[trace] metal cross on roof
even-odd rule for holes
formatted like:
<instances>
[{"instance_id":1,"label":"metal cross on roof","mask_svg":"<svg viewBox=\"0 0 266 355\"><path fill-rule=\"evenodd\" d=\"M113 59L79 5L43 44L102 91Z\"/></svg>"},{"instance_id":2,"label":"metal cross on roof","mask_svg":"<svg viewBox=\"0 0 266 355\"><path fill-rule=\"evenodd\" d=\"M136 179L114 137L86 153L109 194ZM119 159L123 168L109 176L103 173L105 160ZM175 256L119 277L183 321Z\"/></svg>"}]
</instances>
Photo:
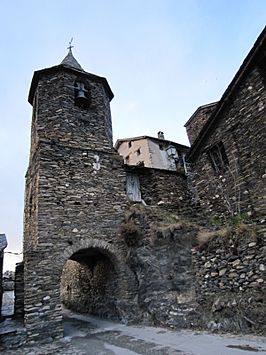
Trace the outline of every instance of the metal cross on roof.
<instances>
[{"instance_id":1,"label":"metal cross on roof","mask_svg":"<svg viewBox=\"0 0 266 355\"><path fill-rule=\"evenodd\" d=\"M71 51L74 46L71 45L73 40L73 37L72 37L69 43L69 47L66 49L69 49Z\"/></svg>"}]
</instances>

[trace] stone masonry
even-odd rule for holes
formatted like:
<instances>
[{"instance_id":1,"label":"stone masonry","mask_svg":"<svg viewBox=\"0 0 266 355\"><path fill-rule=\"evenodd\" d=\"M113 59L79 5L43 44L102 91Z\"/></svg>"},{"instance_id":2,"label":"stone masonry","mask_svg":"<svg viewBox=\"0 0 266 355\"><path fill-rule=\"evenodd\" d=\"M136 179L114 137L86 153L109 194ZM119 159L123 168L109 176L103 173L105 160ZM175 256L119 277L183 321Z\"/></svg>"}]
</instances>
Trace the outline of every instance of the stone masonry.
<instances>
[{"instance_id":1,"label":"stone masonry","mask_svg":"<svg viewBox=\"0 0 266 355\"><path fill-rule=\"evenodd\" d=\"M266 102L265 58L266 36L264 30L221 99L213 113L209 118L191 148L188 158L191 164L193 173L193 187L197 193L198 201L203 209L207 210L211 215L223 219L237 215L245 214L252 219L265 220L266 206L265 200L266 196L265 184L266 174L265 166L266 144L266 132L265 128Z\"/></svg>"},{"instance_id":2,"label":"stone masonry","mask_svg":"<svg viewBox=\"0 0 266 355\"><path fill-rule=\"evenodd\" d=\"M28 100L33 107L30 157L26 180L24 238L24 294L20 291L23 286L23 265L17 268L17 289L16 312L23 316L28 343L59 339L63 335L62 304L71 309L128 322L143 322L174 327L206 327L225 330L242 330L261 331L262 327L253 321L257 315L260 323L265 313L265 235L265 122L266 82L265 59L266 31L265 29L219 102L201 107L189 123L188 132L193 143L187 157L188 171L187 176L182 165L175 171L124 166L123 159L113 148L110 104L113 94L105 78L85 72L72 55L71 49L61 64L34 73ZM141 196L137 204L127 196L128 176L136 178Z\"/></svg>"},{"instance_id":3,"label":"stone masonry","mask_svg":"<svg viewBox=\"0 0 266 355\"><path fill-rule=\"evenodd\" d=\"M0 234L0 320L1 318L2 301L3 289L3 266L4 250L7 246L7 242L6 235L4 234Z\"/></svg>"},{"instance_id":4,"label":"stone masonry","mask_svg":"<svg viewBox=\"0 0 266 355\"><path fill-rule=\"evenodd\" d=\"M215 102L210 104L204 105L199 107L191 117L186 123L184 126L186 127L188 137L191 145L195 142L196 139L199 135L201 130L204 126L207 121L214 111L217 106L218 102Z\"/></svg>"},{"instance_id":5,"label":"stone masonry","mask_svg":"<svg viewBox=\"0 0 266 355\"><path fill-rule=\"evenodd\" d=\"M266 293L265 280L266 230L265 226L257 226L253 224L242 224L211 232L201 231L198 236L198 242L193 251L193 262L196 278L195 286L197 303L201 314L197 321L201 327L216 330L220 330L230 332L240 332L245 333L252 332L265 334L266 329L265 325L266 307L265 291Z\"/></svg>"},{"instance_id":6,"label":"stone masonry","mask_svg":"<svg viewBox=\"0 0 266 355\"><path fill-rule=\"evenodd\" d=\"M137 169L141 184L141 192L148 205L142 211L140 207L136 218L130 213L132 204L126 194L126 182L127 170L123 164L123 159L113 150L110 104L113 95L106 79L84 72L70 52L61 65L35 72L30 91L29 100L33 107L32 130L30 160L26 178L26 192L24 246L24 319L28 342L57 339L62 336L62 321L61 304L71 309L124 321L142 321L162 323L164 318L170 324L188 325L183 316L191 311L189 305L193 300L191 265L191 230L176 228L167 232L153 229L154 223L162 218L163 212L167 214L174 209L181 215L189 213L190 194L186 188L186 178L184 173L162 171L156 175L154 169ZM172 272L172 261L176 266ZM174 197L178 190L178 198Z\"/></svg>"},{"instance_id":7,"label":"stone masonry","mask_svg":"<svg viewBox=\"0 0 266 355\"><path fill-rule=\"evenodd\" d=\"M23 262L16 264L15 279L14 297L15 301L14 308L14 313L16 318L23 319L24 317L24 264Z\"/></svg>"},{"instance_id":8,"label":"stone masonry","mask_svg":"<svg viewBox=\"0 0 266 355\"><path fill-rule=\"evenodd\" d=\"M135 295L135 281L132 273L125 263L126 246L118 236L120 222L123 217L127 202L125 190L126 176L122 166L122 160L114 151L112 145L112 129L109 103L113 96L106 79L84 72L70 53L61 65L34 73L29 99L33 105L32 140L29 166L26 179L25 232L24 231L25 322L28 342L40 341L44 336L53 339L62 337L62 322L60 292L60 279L64 266L69 259L73 258L82 265L95 270L98 260L107 260L114 270L113 281L117 286L113 295L119 304L119 319L124 318L124 307L129 307ZM75 82L83 82L89 92L90 100L88 107L81 107L75 104ZM88 255L96 255L95 265L88 264Z\"/></svg>"}]
</instances>

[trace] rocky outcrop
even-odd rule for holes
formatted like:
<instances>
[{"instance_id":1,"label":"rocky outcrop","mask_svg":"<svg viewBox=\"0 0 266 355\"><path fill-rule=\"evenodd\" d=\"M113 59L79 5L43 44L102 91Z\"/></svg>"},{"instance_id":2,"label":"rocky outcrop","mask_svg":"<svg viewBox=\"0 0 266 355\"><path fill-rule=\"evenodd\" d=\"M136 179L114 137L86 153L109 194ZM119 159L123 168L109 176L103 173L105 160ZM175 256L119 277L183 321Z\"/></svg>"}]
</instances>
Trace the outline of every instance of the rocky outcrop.
<instances>
[{"instance_id":1,"label":"rocky outcrop","mask_svg":"<svg viewBox=\"0 0 266 355\"><path fill-rule=\"evenodd\" d=\"M122 229L121 236L125 241L128 246L127 263L137 279L138 289L137 301L140 313L139 318L143 323L174 327L190 327L195 315L195 306L194 277L192 269L192 261L191 244L196 232L195 228L185 220L181 220L179 216L161 208L163 207L145 207L139 204L135 204L127 211Z\"/></svg>"}]
</instances>

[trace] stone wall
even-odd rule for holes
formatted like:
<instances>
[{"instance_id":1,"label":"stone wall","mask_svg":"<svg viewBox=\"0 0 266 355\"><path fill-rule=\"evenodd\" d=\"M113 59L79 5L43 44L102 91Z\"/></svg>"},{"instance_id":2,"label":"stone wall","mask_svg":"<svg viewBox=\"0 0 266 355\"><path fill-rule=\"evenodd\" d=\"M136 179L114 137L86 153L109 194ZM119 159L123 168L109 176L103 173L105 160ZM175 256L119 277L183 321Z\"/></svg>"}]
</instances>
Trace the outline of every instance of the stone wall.
<instances>
[{"instance_id":1,"label":"stone wall","mask_svg":"<svg viewBox=\"0 0 266 355\"><path fill-rule=\"evenodd\" d=\"M192 145L194 143L203 127L217 106L217 102L209 104L202 106L200 106L185 125L190 144Z\"/></svg>"},{"instance_id":2,"label":"stone wall","mask_svg":"<svg viewBox=\"0 0 266 355\"><path fill-rule=\"evenodd\" d=\"M237 226L210 232L203 230L198 234L198 243L197 247L193 249L193 261L196 278L196 289L198 308L201 312L200 320L195 322L198 326L215 330L221 330L231 332L247 332L266 333L265 322L266 311L265 296L266 286L265 281L266 259L266 230L265 226L258 226L241 224Z\"/></svg>"},{"instance_id":3,"label":"stone wall","mask_svg":"<svg viewBox=\"0 0 266 355\"><path fill-rule=\"evenodd\" d=\"M205 140L204 145L200 148L198 157L193 159L193 164L191 168L194 172L193 177L193 187L197 192L197 197L202 207L211 215L224 218L238 214L244 213L253 218L264 219L266 214L265 191L265 181L266 177L265 170L266 139L265 124L265 113L266 91L262 76L259 70L255 67L247 76L238 89L234 96L225 106L218 119L215 126ZM223 144L227 158L224 168L215 172L210 159L209 152L212 147L221 142Z\"/></svg>"},{"instance_id":4,"label":"stone wall","mask_svg":"<svg viewBox=\"0 0 266 355\"><path fill-rule=\"evenodd\" d=\"M192 258L191 243L199 227L190 222L199 218L193 206L199 203L206 213L224 219L244 212L262 222L266 213L263 194L265 183L264 159L265 153L265 130L257 129L264 126L265 110L265 87L260 72L255 68L248 76L233 99L227 105L215 129L208 137L199 157L191 166L193 173L189 178L193 200L187 187L187 177L180 171L173 172L155 169L123 167L122 158L113 150L111 117L109 104L110 98L105 86L93 75L64 68L59 66L42 72L39 76L34 95L31 148L29 168L26 176L24 247L24 278L25 282L24 303L24 319L29 343L40 342L45 334L45 341L61 338L63 332L61 300L69 308L127 321L138 321L175 327L208 326L211 316L221 309L228 309L239 303L243 310L241 294L245 294L244 305L248 304L250 289L258 298L259 305L264 285L263 277L265 248L259 233L254 236L243 231L243 239L238 239L237 234L232 234L226 246L221 238L213 249L197 249ZM138 174L142 198L146 205L130 205L126 193L126 171ZM229 162L222 173L214 173L207 151L222 140ZM73 85L81 77L89 88L91 100L89 108L75 106ZM237 321L224 320L230 318L230 313L222 322L214 321L221 329L230 330ZM241 317L255 328L252 310ZM230 303L225 308L225 297L230 298ZM217 293L222 296L217 302Z\"/></svg>"},{"instance_id":5,"label":"stone wall","mask_svg":"<svg viewBox=\"0 0 266 355\"><path fill-rule=\"evenodd\" d=\"M187 188L187 180L185 174L181 172L175 172L157 169L143 168L127 168L127 171L133 172L139 176L141 195L145 203L149 206L156 206L161 205L164 209L168 209L174 211L178 214L183 215L189 215L193 218L196 212L193 209L191 202L191 196L189 191Z\"/></svg>"},{"instance_id":6,"label":"stone wall","mask_svg":"<svg viewBox=\"0 0 266 355\"><path fill-rule=\"evenodd\" d=\"M0 250L0 319L1 317L2 304L3 290L3 255L4 255L3 251Z\"/></svg>"},{"instance_id":7,"label":"stone wall","mask_svg":"<svg viewBox=\"0 0 266 355\"><path fill-rule=\"evenodd\" d=\"M63 144L71 144L72 147L82 147L107 151L112 151L112 128L110 106L110 98L106 92L103 84L87 74L56 67L56 69L46 73L40 78L35 92L33 112L34 116L33 121L34 126L32 139L33 147L35 142L42 138ZM90 89L91 103L89 107L85 109L75 105L74 89L73 84L79 79L86 82ZM50 101L46 100L50 97Z\"/></svg>"},{"instance_id":8,"label":"stone wall","mask_svg":"<svg viewBox=\"0 0 266 355\"><path fill-rule=\"evenodd\" d=\"M25 219L24 240L25 310L24 318L28 342L41 341L44 333L47 341L62 337L62 314L60 296L60 280L63 268L69 258L82 250L96 250L110 259L117 273L119 282L117 301L119 305L121 318L134 317L135 278L125 264L126 246L119 237L119 226L123 218L127 203L126 190L126 175L122 166L122 158L113 150L111 118L109 104L110 98L103 85L91 75L59 67L44 72L39 78L34 97L31 152L26 181ZM75 107L73 84L80 75L90 88L91 104L89 108ZM125 313L125 307L132 307L131 312Z\"/></svg>"},{"instance_id":9,"label":"stone wall","mask_svg":"<svg viewBox=\"0 0 266 355\"><path fill-rule=\"evenodd\" d=\"M14 316L17 318L23 318L24 316L24 266L23 262L21 263L16 264L15 277L14 301Z\"/></svg>"},{"instance_id":10,"label":"stone wall","mask_svg":"<svg viewBox=\"0 0 266 355\"><path fill-rule=\"evenodd\" d=\"M124 222L121 227L121 236L125 241L128 247L127 259L127 263L129 267L133 272L136 278L138 287L137 300L139 308L139 321L150 324L173 327L189 327L194 317L195 306L194 277L192 269L192 261L191 246L192 240L196 233L194 227L184 220L181 220L179 216L170 212L162 206L144 206L140 204L135 204L126 212Z\"/></svg>"}]
</instances>

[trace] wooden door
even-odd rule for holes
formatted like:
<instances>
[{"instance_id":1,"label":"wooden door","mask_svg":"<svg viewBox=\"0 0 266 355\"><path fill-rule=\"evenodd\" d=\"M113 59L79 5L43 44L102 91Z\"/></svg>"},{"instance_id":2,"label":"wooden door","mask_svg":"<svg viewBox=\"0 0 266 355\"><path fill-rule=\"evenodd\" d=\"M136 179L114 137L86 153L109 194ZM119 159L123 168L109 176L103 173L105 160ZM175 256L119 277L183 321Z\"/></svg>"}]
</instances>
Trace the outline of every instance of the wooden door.
<instances>
[{"instance_id":1,"label":"wooden door","mask_svg":"<svg viewBox=\"0 0 266 355\"><path fill-rule=\"evenodd\" d=\"M132 201L141 202L141 196L140 185L139 176L135 174L128 173L127 176L127 194L130 200Z\"/></svg>"}]
</instances>

